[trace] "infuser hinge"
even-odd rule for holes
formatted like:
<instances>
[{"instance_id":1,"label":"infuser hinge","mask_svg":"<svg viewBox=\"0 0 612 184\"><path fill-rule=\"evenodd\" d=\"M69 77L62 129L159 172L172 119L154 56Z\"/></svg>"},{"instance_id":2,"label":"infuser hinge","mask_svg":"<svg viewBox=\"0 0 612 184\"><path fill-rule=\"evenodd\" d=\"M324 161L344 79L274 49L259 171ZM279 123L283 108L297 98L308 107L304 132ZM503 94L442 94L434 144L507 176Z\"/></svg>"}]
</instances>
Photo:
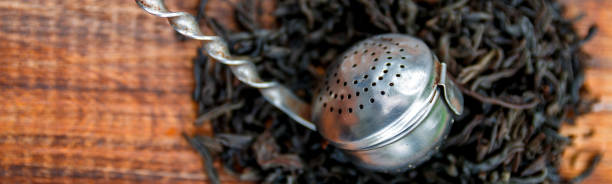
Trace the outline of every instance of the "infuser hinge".
<instances>
[{"instance_id":1,"label":"infuser hinge","mask_svg":"<svg viewBox=\"0 0 612 184\"><path fill-rule=\"evenodd\" d=\"M448 107L453 111L455 115L461 115L463 111L464 100L461 92L458 88L453 81L447 78L447 68L446 63L440 62L434 54L434 59L436 64L437 80L437 85L441 87L443 92L444 99Z\"/></svg>"}]
</instances>

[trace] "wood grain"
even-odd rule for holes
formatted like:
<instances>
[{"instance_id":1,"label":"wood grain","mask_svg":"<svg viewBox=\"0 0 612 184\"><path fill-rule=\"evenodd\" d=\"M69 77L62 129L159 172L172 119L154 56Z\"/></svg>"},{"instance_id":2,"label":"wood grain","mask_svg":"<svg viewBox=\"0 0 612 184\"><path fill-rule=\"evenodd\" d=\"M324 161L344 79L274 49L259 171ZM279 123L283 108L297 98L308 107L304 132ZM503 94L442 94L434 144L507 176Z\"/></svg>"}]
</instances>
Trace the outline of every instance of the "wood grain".
<instances>
[{"instance_id":1,"label":"wood grain","mask_svg":"<svg viewBox=\"0 0 612 184\"><path fill-rule=\"evenodd\" d=\"M575 138L573 146L564 152L563 160L561 170L562 175L569 177L575 176L585 168L587 164L595 153L602 153L603 155L601 162L592 175L583 182L586 183L612 183L612 146L612 123L612 21L612 12L608 10L612 7L612 1L602 0L562 0L567 6L567 16L572 17L576 16L582 13L587 14L581 21L577 22L576 29L583 35L587 33L589 26L597 23L599 31L591 41L584 45L584 49L593 56L592 60L588 61L586 73L585 85L587 89L600 99L600 103L595 104L593 113L580 117L575 126L563 126L561 133Z\"/></svg>"},{"instance_id":2,"label":"wood grain","mask_svg":"<svg viewBox=\"0 0 612 184\"><path fill-rule=\"evenodd\" d=\"M181 43L177 42L166 21L147 14L137 7L133 1L4 1L0 2L0 91L0 177L7 181L66 182L71 181L77 183L102 179L106 182L117 181L136 181L141 182L176 181L197 182L207 178L202 171L200 159L178 134L195 118L194 106L190 97L193 83L191 58L195 56L196 41ZM197 5L196 1L182 1L172 6L184 9L192 9ZM232 177L221 175L223 181L235 181Z\"/></svg>"},{"instance_id":3,"label":"wood grain","mask_svg":"<svg viewBox=\"0 0 612 184\"><path fill-rule=\"evenodd\" d=\"M134 182L157 183L171 182L196 183L206 179L199 157L180 136L180 132L188 129L195 116L195 107L190 98L193 86L191 60L199 43L195 41L178 42L166 21L147 14L130 1L29 0L25 1L0 1L0 183L87 183L130 183ZM564 162L563 173L568 176L574 175L585 166L579 161L589 158L585 156L570 156L588 150L603 151L605 155L599 167L587 183L612 183L612 149L606 146L611 143L612 127L609 120L612 116L612 84L612 75L612 25L606 21L612 19L612 14L606 10L612 7L612 2L601 0L564 0L570 4L569 15L583 10L588 14L587 18L577 26L583 34L590 23L597 22L600 26L600 32L594 40L586 45L587 51L595 55L589 66L586 82L590 90L604 99L597 106L599 111L582 117L575 127L565 127L563 131L567 134L582 135L598 126L590 140L583 141L565 155L576 160L575 164ZM209 15L224 18L223 24L235 27L229 5L218 0L210 2ZM171 9L192 10L197 4L196 0L182 1L169 1ZM221 180L231 183L240 183L235 178L222 173Z\"/></svg>"}]
</instances>

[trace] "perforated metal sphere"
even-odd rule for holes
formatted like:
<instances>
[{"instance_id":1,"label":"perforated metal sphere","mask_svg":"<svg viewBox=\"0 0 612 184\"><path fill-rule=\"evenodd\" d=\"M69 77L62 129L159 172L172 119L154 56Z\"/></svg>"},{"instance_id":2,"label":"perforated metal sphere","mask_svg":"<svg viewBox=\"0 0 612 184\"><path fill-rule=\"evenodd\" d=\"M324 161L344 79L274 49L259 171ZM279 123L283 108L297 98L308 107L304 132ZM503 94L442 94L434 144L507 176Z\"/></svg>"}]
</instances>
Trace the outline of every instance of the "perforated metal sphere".
<instances>
[{"instance_id":1,"label":"perforated metal sphere","mask_svg":"<svg viewBox=\"0 0 612 184\"><path fill-rule=\"evenodd\" d=\"M446 76L446 65L439 62L423 42L413 37L397 34L387 34L373 37L356 44L328 69L326 79L322 82L320 90L315 94L312 105L303 102L287 88L279 83L262 81L257 74L254 64L244 58L231 57L226 45L220 37L202 35L194 18L187 13L169 12L164 5L163 0L140 0L136 2L148 12L161 17L166 17L177 31L195 39L208 40L205 47L209 56L224 64L230 65L233 74L241 81L252 87L258 88L266 100L306 127L320 132L325 138L348 154L357 165L380 171L400 171L407 168L411 168L424 161L435 151L448 130L452 121L451 114L460 115L463 109L463 99L460 92ZM315 125L307 120L309 113Z\"/></svg>"},{"instance_id":2,"label":"perforated metal sphere","mask_svg":"<svg viewBox=\"0 0 612 184\"><path fill-rule=\"evenodd\" d=\"M431 102L435 90L434 81L434 58L427 46L420 40L409 36L397 34L386 34L377 36L361 41L346 51L341 58L331 65L327 72L326 78L322 83L320 89L314 99L313 114L313 121L322 135L337 145L346 149L363 149L372 146L413 126L416 122L405 118L421 117L422 109Z\"/></svg>"}]
</instances>

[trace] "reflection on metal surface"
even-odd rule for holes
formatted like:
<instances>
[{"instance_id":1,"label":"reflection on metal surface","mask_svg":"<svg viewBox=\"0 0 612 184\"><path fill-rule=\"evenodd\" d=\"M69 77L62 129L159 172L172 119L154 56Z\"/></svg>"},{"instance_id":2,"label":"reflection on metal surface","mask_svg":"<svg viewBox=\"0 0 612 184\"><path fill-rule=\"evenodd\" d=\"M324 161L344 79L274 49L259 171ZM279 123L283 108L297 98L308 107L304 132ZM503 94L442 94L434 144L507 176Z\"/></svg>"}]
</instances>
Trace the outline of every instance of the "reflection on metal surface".
<instances>
[{"instance_id":1,"label":"reflection on metal surface","mask_svg":"<svg viewBox=\"0 0 612 184\"><path fill-rule=\"evenodd\" d=\"M242 82L254 88L258 88L266 100L267 100L302 125L310 129L315 130L315 126L307 120L310 116L310 105L302 101L284 86L276 82L267 82L262 80L256 72L255 65L246 58L234 57L229 54L228 48L223 39L217 36L210 36L204 35L199 28L198 24L193 16L185 12L170 12L165 5L164 0L136 0L138 5L147 12L160 17L167 18L169 22L176 31L186 36L194 39L206 41L205 46L208 55L218 61L229 66L236 77Z\"/></svg>"},{"instance_id":2,"label":"reflection on metal surface","mask_svg":"<svg viewBox=\"0 0 612 184\"><path fill-rule=\"evenodd\" d=\"M417 38L400 34L383 34L366 39L356 44L345 52L327 71L327 76L314 96L312 119L322 136L349 154L358 165L375 170L395 172L414 167L427 159L446 136L452 122L452 116L461 114L463 103L462 95L452 82L446 78L446 65L439 62L424 42Z\"/></svg>"},{"instance_id":3,"label":"reflection on metal surface","mask_svg":"<svg viewBox=\"0 0 612 184\"><path fill-rule=\"evenodd\" d=\"M137 0L136 2L146 11L157 16L166 18L176 31L188 37L205 41L205 49L210 57L230 67L234 75L241 81L252 87L258 88L265 99L303 125L313 130L318 130L321 135L348 154L357 165L375 170L395 172L414 167L426 160L434 153L449 131L453 115L460 115L463 110L463 99L461 93L446 75L446 65L439 62L424 42L414 37L398 34L385 34L372 37L360 42L349 49L333 64L327 70L327 76L315 93L312 107L298 98L288 89L279 83L262 81L256 71L255 65L246 58L230 56L226 42L219 37L203 35L192 15L182 12L171 12L167 10L163 0ZM310 123L309 118L317 125Z\"/></svg>"}]
</instances>

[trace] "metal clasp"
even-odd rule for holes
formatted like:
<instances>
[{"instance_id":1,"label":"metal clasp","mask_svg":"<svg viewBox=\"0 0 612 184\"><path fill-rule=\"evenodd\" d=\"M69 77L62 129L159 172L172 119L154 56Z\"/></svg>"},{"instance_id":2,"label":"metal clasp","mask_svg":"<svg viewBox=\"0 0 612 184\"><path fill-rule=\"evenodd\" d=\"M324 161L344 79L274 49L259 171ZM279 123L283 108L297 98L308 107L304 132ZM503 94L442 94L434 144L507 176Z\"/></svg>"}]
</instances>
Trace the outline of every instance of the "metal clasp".
<instances>
[{"instance_id":1,"label":"metal clasp","mask_svg":"<svg viewBox=\"0 0 612 184\"><path fill-rule=\"evenodd\" d=\"M434 54L434 59L436 64L437 80L437 85L441 87L443 92L444 99L447 105L454 113L454 114L458 116L462 114L464 101L461 91L457 87L452 80L448 79L447 74L447 67L446 63L440 62Z\"/></svg>"}]
</instances>

